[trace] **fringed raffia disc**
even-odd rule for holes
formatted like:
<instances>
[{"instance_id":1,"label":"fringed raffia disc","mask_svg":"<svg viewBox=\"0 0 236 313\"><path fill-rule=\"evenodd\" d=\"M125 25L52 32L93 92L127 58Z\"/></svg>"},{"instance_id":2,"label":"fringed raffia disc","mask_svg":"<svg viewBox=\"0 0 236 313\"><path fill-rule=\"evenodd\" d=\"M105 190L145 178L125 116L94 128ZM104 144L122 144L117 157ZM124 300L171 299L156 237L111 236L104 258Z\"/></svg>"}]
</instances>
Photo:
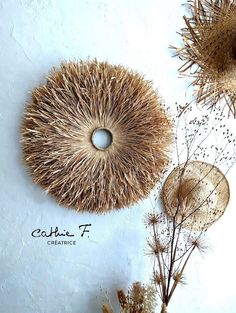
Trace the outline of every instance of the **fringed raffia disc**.
<instances>
[{"instance_id":1,"label":"fringed raffia disc","mask_svg":"<svg viewBox=\"0 0 236 313\"><path fill-rule=\"evenodd\" d=\"M191 161L186 164L182 164L174 169L167 178L164 184L162 192L163 204L168 215L172 218L176 216L176 223L182 223L183 227L193 230L202 230L206 229L210 226L222 216L228 204L230 194L228 182L222 172L216 167L208 163L197 161Z\"/></svg>"},{"instance_id":2,"label":"fringed raffia disc","mask_svg":"<svg viewBox=\"0 0 236 313\"><path fill-rule=\"evenodd\" d=\"M222 106L227 105L231 113L236 116L236 0L190 0L191 17L184 17L186 28L182 29L181 33L184 45L183 48L176 49L177 54L184 61L184 65L180 69L180 73L189 75L194 78L193 84L197 90L197 101L201 104L213 107L223 98Z\"/></svg>"},{"instance_id":3,"label":"fringed raffia disc","mask_svg":"<svg viewBox=\"0 0 236 313\"><path fill-rule=\"evenodd\" d=\"M168 163L168 151L171 140L171 124L163 108L160 98L152 88L152 84L137 73L128 70L122 66L114 66L104 62L94 61L75 63L70 62L62 64L60 68L52 71L49 76L46 84L35 89L32 93L32 101L26 107L22 128L22 144L25 161L36 183L42 186L47 192L55 197L59 204L73 208L78 211L87 211L100 213L108 211L113 208L120 208L128 206L145 197L160 179ZM98 149L92 142L93 132L100 128L106 129L112 134L112 143L107 149Z\"/></svg>"}]
</instances>

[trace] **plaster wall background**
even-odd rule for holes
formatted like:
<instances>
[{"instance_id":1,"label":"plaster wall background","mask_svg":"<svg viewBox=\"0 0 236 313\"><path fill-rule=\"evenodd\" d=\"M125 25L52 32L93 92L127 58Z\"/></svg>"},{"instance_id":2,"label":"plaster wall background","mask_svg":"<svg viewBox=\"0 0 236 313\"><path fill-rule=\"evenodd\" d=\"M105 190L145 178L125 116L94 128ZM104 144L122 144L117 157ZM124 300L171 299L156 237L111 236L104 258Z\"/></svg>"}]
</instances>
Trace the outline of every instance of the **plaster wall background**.
<instances>
[{"instance_id":1,"label":"plaster wall background","mask_svg":"<svg viewBox=\"0 0 236 313\"><path fill-rule=\"evenodd\" d=\"M153 195L133 207L102 216L90 214L79 214L59 206L37 186L33 184L21 162L19 128L25 102L30 99L30 90L39 84L43 83L50 68L59 65L62 60L96 58L114 63L120 63L140 71L149 79L153 80L168 105L174 105L176 101L185 102L186 88L190 81L178 78L177 70L179 63L177 59L173 59L168 48L170 44L179 44L179 38L176 32L181 28L184 11L180 0L32 0L0 0L0 153L0 313L98 313L106 290L110 293L113 307L117 310L117 302L115 292L117 288L125 288L136 280L149 281L151 270L148 258L144 255L145 241L147 235L143 223L143 214L151 209ZM234 168L228 176L232 192L230 205L222 219L209 230L209 240L212 244L212 248L204 258L196 255L190 263L187 271L188 285L178 290L169 308L169 313L236 313L235 262L235 222L236 218L235 177L236 172ZM78 233L78 225L92 223L89 234L77 238L77 246L48 246L45 238L32 238L31 233L35 228L47 229L57 226ZM227 122L231 128L235 130L232 120ZM191 98L191 91L186 95Z\"/></svg>"}]
</instances>

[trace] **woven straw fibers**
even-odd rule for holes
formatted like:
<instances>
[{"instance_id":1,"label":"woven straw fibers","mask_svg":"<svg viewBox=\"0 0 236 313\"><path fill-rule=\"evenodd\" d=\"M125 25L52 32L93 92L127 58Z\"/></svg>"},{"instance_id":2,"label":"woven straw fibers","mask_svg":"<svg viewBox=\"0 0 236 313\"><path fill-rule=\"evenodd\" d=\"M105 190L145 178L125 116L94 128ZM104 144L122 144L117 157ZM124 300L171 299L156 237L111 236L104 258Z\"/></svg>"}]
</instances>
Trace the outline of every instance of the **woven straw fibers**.
<instances>
[{"instance_id":1,"label":"woven straw fibers","mask_svg":"<svg viewBox=\"0 0 236 313\"><path fill-rule=\"evenodd\" d=\"M129 70L122 66L116 66L94 60L85 62L73 62L63 63L59 69L53 69L49 75L46 84L34 89L32 93L32 100L26 107L21 130L24 160L33 178L34 182L40 185L50 194L54 196L59 204L80 211L86 211L100 213L129 206L148 195L150 191L161 178L162 174L169 162L169 149L172 139L171 123L163 108L161 99L153 89L152 84L137 73ZM112 143L106 150L99 150L92 143L91 138L93 131L99 128L105 128L111 132L113 139Z\"/></svg>"},{"instance_id":2,"label":"woven straw fibers","mask_svg":"<svg viewBox=\"0 0 236 313\"><path fill-rule=\"evenodd\" d=\"M184 65L180 69L180 73L189 75L194 78L193 84L196 88L197 94L197 102L212 108L222 100L221 104L224 108L226 104L230 113L236 116L236 0L194 0L190 1L191 17L184 17L186 26L181 32L183 43L183 48L176 49L177 54L184 61Z\"/></svg>"},{"instance_id":3,"label":"woven straw fibers","mask_svg":"<svg viewBox=\"0 0 236 313\"><path fill-rule=\"evenodd\" d=\"M162 195L164 207L167 213L171 217L176 216L177 223L182 223L185 228L198 231L206 229L219 219L223 214L228 204L230 195L229 185L223 173L216 167L208 163L197 161L189 161L188 163L177 166L168 176L163 186Z\"/></svg>"}]
</instances>

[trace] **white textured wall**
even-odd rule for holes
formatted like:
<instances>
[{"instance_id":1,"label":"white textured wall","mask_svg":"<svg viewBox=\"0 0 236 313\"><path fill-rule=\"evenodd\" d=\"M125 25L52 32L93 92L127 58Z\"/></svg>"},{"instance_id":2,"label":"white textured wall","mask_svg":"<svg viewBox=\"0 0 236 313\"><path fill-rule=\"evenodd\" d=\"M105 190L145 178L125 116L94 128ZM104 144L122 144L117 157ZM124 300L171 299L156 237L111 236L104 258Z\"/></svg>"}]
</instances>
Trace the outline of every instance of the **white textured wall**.
<instances>
[{"instance_id":1,"label":"white textured wall","mask_svg":"<svg viewBox=\"0 0 236 313\"><path fill-rule=\"evenodd\" d=\"M21 161L21 155L19 143L19 127L25 102L29 97L29 91L43 81L49 69L53 66L58 66L62 60L95 58L115 63L121 63L144 73L148 79L152 79L169 105L174 105L176 100L184 100L186 81L177 79L178 60L172 58L168 48L169 44L178 44L179 39L175 32L181 27L183 10L180 0L7 0L0 0L0 166L1 170L0 183L0 313L100 313L99 306L106 289L111 290L113 304L116 308L115 289L122 287L126 288L132 281L139 280L148 281L151 269L143 252L146 234L142 222L144 212L149 210L151 206L150 198L129 209L102 216L87 214L79 214L59 206L38 187L32 184ZM235 263L235 223L236 219L234 169L229 176L232 192L231 202L224 217L210 230L209 235L213 248L204 259L196 256L187 270L188 286L178 290L169 309L170 313L236 313ZM30 237L32 230L36 228L48 229L52 226L78 233L78 225L91 222L89 237L77 237L77 246L48 246L44 238L38 239Z\"/></svg>"}]
</instances>

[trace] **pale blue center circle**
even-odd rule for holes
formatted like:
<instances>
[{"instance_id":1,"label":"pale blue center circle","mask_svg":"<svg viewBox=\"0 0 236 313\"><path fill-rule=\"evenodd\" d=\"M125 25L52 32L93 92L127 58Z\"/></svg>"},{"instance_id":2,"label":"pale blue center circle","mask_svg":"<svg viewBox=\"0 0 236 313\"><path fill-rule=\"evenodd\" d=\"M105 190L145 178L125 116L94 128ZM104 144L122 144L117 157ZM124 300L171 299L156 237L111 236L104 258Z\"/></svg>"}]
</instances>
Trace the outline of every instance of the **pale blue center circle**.
<instances>
[{"instance_id":1,"label":"pale blue center circle","mask_svg":"<svg viewBox=\"0 0 236 313\"><path fill-rule=\"evenodd\" d=\"M110 146L111 146L113 138L112 134L108 129L102 128L101 129L97 129L93 132L92 137L92 144L99 150L105 150Z\"/></svg>"}]
</instances>

